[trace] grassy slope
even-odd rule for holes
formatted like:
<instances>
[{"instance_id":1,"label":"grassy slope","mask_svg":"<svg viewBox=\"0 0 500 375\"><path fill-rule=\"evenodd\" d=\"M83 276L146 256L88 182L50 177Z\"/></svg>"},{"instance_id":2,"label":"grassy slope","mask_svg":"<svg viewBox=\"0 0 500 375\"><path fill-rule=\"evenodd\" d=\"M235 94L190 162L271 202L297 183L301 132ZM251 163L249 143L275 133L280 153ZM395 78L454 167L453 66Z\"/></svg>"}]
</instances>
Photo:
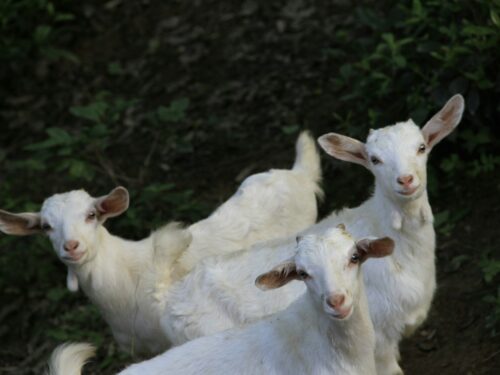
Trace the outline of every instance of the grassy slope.
<instances>
[{"instance_id":1,"label":"grassy slope","mask_svg":"<svg viewBox=\"0 0 500 375\"><path fill-rule=\"evenodd\" d=\"M14 210L36 209L44 197L55 192L84 187L97 196L122 183L132 190L132 207L128 215L109 224L116 233L137 238L165 220L195 221L203 217L233 192L238 183L235 177L273 167L285 167L291 165L293 142L299 128L311 128L317 135L333 129L356 135L365 134L369 124L381 125L404 119L410 109L381 96L382 108L355 109L360 123L346 121L350 114L344 103L354 104L338 93L349 94L359 82L350 77L342 87L335 81L350 55L338 56L343 37L337 25L348 21L344 16L346 8L331 2L278 4L266 2L171 2L151 1L148 5L111 2L106 7L97 1L69 8L76 20L58 26L54 41L80 59L78 64L33 52L3 72L1 89L3 130L0 134L0 146L2 207ZM485 325L491 308L481 299L494 291L494 286L485 284L478 264L485 254L495 255L495 225L499 219L498 205L493 204L500 185L497 173L487 171L474 180L463 176L458 165L446 171L437 168L449 154L464 152L455 135L455 142L442 143L431 160L433 208L440 213L438 257L440 287L428 324L402 347L403 365L408 374L428 373L438 368L440 373L499 373L498 339L490 338L491 329ZM0 373L38 373L55 344L65 340L91 341L99 346L99 356L91 372L111 373L132 360L119 353L97 311L80 294L72 295L64 289L64 268L56 259L44 238L1 238L0 254ZM359 204L369 193L371 181L368 172L331 162L324 157L326 198L321 213L346 205ZM68 108L101 102L105 109L92 122L72 115ZM46 141L49 127L61 128L69 137L50 147L25 148ZM475 128L477 121L469 113L458 131ZM187 109L169 106L174 100L189 98ZM169 107L162 120L158 118L158 107ZM435 102L426 109L437 110Z\"/></svg>"}]
</instances>

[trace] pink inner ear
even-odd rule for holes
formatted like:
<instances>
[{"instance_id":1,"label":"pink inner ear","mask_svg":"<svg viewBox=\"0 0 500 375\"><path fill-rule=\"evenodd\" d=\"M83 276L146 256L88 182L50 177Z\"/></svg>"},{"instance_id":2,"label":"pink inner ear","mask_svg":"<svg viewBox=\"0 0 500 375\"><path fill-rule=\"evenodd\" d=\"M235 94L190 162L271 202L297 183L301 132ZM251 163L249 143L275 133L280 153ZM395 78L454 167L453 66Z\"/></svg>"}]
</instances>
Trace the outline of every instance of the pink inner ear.
<instances>
[{"instance_id":1,"label":"pink inner ear","mask_svg":"<svg viewBox=\"0 0 500 375\"><path fill-rule=\"evenodd\" d=\"M365 250L365 249L358 248L353 254L355 253L357 254L359 258L359 262L362 263L369 257L368 253Z\"/></svg>"},{"instance_id":2,"label":"pink inner ear","mask_svg":"<svg viewBox=\"0 0 500 375\"><path fill-rule=\"evenodd\" d=\"M358 152L352 152L354 153L350 153L354 156L360 159L364 159L363 160L365 159L363 154Z\"/></svg>"},{"instance_id":3,"label":"pink inner ear","mask_svg":"<svg viewBox=\"0 0 500 375\"><path fill-rule=\"evenodd\" d=\"M109 199L109 198L99 202L97 206L99 213L104 214L112 213L112 212L116 211L117 207L115 207L117 202L115 201L117 200Z\"/></svg>"},{"instance_id":4,"label":"pink inner ear","mask_svg":"<svg viewBox=\"0 0 500 375\"><path fill-rule=\"evenodd\" d=\"M101 203L100 201L99 208L98 206L99 210L99 211L104 212L102 213L108 212L110 208L106 201L102 201Z\"/></svg>"},{"instance_id":5,"label":"pink inner ear","mask_svg":"<svg viewBox=\"0 0 500 375\"><path fill-rule=\"evenodd\" d=\"M433 140L437 137L438 133L439 132L435 132L435 133L430 134L428 137L427 143L430 144L432 144Z\"/></svg>"},{"instance_id":6,"label":"pink inner ear","mask_svg":"<svg viewBox=\"0 0 500 375\"><path fill-rule=\"evenodd\" d=\"M385 237L374 240L362 240L358 242L356 246L363 260L370 257L375 258L383 257L392 254L395 244L393 240L389 237Z\"/></svg>"},{"instance_id":7,"label":"pink inner ear","mask_svg":"<svg viewBox=\"0 0 500 375\"><path fill-rule=\"evenodd\" d=\"M370 256L375 257L383 257L391 254L393 251L395 245L394 241L390 238L386 237L373 241L370 247Z\"/></svg>"},{"instance_id":8,"label":"pink inner ear","mask_svg":"<svg viewBox=\"0 0 500 375\"><path fill-rule=\"evenodd\" d=\"M122 212L127 209L128 203L128 196L126 192L120 191L115 189L112 193L98 200L96 207L100 213L107 215L116 215Z\"/></svg>"},{"instance_id":9,"label":"pink inner ear","mask_svg":"<svg viewBox=\"0 0 500 375\"><path fill-rule=\"evenodd\" d=\"M341 138L335 135L331 135L333 136L328 136L328 140L335 146L338 147L342 145L342 141Z\"/></svg>"},{"instance_id":10,"label":"pink inner ear","mask_svg":"<svg viewBox=\"0 0 500 375\"><path fill-rule=\"evenodd\" d=\"M455 105L451 105L447 110L447 111L441 113L440 117L442 121L443 121L446 127L449 127L454 115L457 110L457 109Z\"/></svg>"}]
</instances>

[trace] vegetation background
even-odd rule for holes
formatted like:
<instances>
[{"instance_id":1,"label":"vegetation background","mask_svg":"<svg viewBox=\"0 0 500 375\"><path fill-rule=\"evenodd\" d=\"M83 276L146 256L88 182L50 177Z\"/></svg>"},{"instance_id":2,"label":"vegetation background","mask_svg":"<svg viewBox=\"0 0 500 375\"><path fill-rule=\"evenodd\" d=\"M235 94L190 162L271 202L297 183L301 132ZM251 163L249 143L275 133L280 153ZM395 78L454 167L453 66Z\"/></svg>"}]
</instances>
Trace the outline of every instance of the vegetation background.
<instances>
[{"instance_id":1,"label":"vegetation background","mask_svg":"<svg viewBox=\"0 0 500 375\"><path fill-rule=\"evenodd\" d=\"M316 136L331 130L363 139L368 130L411 118L421 125L455 92L466 97L466 112L460 127L434 150L429 165L429 188L438 234L438 292L427 324L402 345L402 364L407 374L500 374L500 255L497 237L500 215L499 194L500 44L500 0L377 0L243 0L142 1L0 0L0 207L13 211L38 210L43 199L54 193L83 188L98 196L121 184L131 190L131 207L126 215L109 223L113 232L129 238L139 238L160 224L174 219L192 222L201 219L230 196L244 176L273 167L289 167L293 161L293 142L301 129L310 128ZM47 238L14 238L1 235L0 240L0 374L33 374L42 372L49 353L59 343L69 340L94 342L100 349L91 373L110 374L134 360L118 351L103 320L81 293L72 294L65 289L65 269L55 257ZM370 193L371 175L359 167L335 162L324 155L326 201L321 204L322 214L343 206L360 204Z\"/></svg>"}]
</instances>

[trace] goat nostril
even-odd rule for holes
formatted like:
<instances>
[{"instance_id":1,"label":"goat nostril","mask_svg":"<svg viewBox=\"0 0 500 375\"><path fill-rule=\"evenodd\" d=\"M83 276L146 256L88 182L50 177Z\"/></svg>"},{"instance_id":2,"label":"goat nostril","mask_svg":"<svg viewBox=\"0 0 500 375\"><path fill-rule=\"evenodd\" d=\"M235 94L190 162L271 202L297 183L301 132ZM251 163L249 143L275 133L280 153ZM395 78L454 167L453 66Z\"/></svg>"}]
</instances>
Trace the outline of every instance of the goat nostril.
<instances>
[{"instance_id":1,"label":"goat nostril","mask_svg":"<svg viewBox=\"0 0 500 375\"><path fill-rule=\"evenodd\" d=\"M341 296L337 296L337 306L339 306L343 305L343 304L345 300L345 296L343 295L339 295Z\"/></svg>"},{"instance_id":2,"label":"goat nostril","mask_svg":"<svg viewBox=\"0 0 500 375\"><path fill-rule=\"evenodd\" d=\"M66 241L64 245L64 249L69 252L74 250L78 247L79 243L78 241L72 240L68 240L70 241Z\"/></svg>"},{"instance_id":3,"label":"goat nostril","mask_svg":"<svg viewBox=\"0 0 500 375\"><path fill-rule=\"evenodd\" d=\"M404 175L406 176L401 176L397 178L397 182L401 185L408 185L412 183L414 178L413 175Z\"/></svg>"},{"instance_id":4,"label":"goat nostril","mask_svg":"<svg viewBox=\"0 0 500 375\"><path fill-rule=\"evenodd\" d=\"M326 301L328 306L335 309L338 308L343 305L343 304L345 300L345 296L343 295L336 295L329 297Z\"/></svg>"}]
</instances>

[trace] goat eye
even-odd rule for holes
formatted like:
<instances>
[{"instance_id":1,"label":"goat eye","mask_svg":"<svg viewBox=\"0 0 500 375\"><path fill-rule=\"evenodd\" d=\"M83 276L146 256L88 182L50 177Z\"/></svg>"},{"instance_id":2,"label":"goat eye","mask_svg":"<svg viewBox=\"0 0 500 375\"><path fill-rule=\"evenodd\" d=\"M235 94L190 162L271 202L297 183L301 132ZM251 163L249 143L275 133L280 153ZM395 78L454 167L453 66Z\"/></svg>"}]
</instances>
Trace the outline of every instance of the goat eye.
<instances>
[{"instance_id":1,"label":"goat eye","mask_svg":"<svg viewBox=\"0 0 500 375\"><path fill-rule=\"evenodd\" d=\"M49 231L53 228L47 223L43 223L41 227L43 231Z\"/></svg>"},{"instance_id":2,"label":"goat eye","mask_svg":"<svg viewBox=\"0 0 500 375\"><path fill-rule=\"evenodd\" d=\"M426 151L426 147L425 144L421 144L418 149L418 153L421 154L425 152Z\"/></svg>"},{"instance_id":3,"label":"goat eye","mask_svg":"<svg viewBox=\"0 0 500 375\"><path fill-rule=\"evenodd\" d=\"M381 163L380 159L376 158L378 157L372 156L371 159L370 159L373 164L376 165Z\"/></svg>"},{"instance_id":4,"label":"goat eye","mask_svg":"<svg viewBox=\"0 0 500 375\"><path fill-rule=\"evenodd\" d=\"M355 254L352 255L350 261L351 263L356 264L358 263L360 259L359 255L355 253Z\"/></svg>"},{"instance_id":5,"label":"goat eye","mask_svg":"<svg viewBox=\"0 0 500 375\"><path fill-rule=\"evenodd\" d=\"M306 272L302 270L298 270L297 273L298 277L302 280L304 280L310 277Z\"/></svg>"},{"instance_id":6,"label":"goat eye","mask_svg":"<svg viewBox=\"0 0 500 375\"><path fill-rule=\"evenodd\" d=\"M87 216L87 220L92 220L96 218L96 213L93 211L91 211Z\"/></svg>"}]
</instances>

